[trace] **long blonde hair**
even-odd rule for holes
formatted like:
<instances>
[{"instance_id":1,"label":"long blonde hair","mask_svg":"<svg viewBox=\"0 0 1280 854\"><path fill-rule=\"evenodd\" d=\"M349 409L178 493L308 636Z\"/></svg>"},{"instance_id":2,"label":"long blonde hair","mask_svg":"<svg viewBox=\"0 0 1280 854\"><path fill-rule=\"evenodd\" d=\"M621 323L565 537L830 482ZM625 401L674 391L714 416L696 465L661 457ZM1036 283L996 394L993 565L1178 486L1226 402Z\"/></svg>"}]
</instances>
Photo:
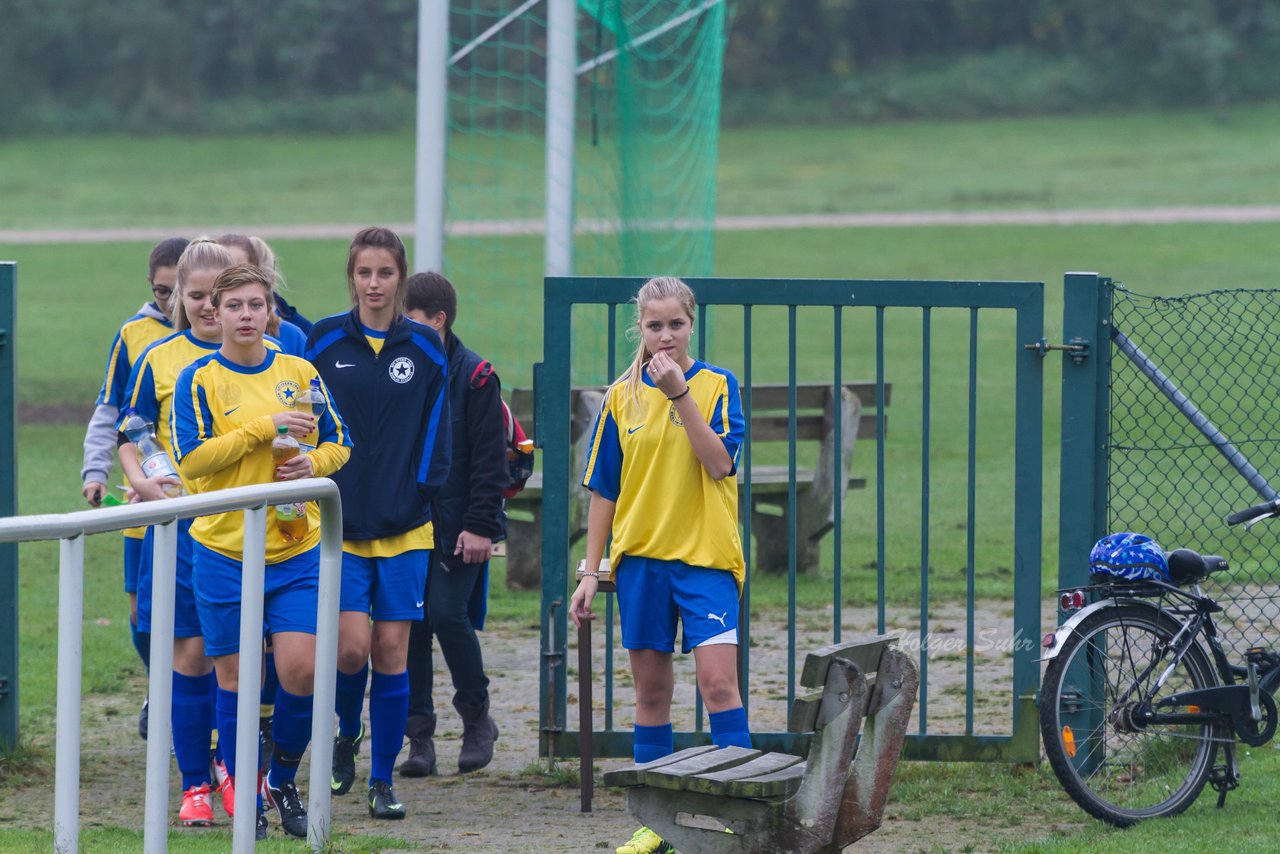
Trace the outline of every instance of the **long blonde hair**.
<instances>
[{"instance_id":1,"label":"long blonde hair","mask_svg":"<svg viewBox=\"0 0 1280 854\"><path fill-rule=\"evenodd\" d=\"M644 368L652 356L645 346L641 326L644 311L652 302L673 298L677 299L692 323L696 317L696 298L691 288L678 277L657 277L647 281L639 290L633 300L636 306L636 323L628 332L639 339L635 355L629 367L614 381L613 386L621 386L624 391L624 399L628 407L639 407L642 398Z\"/></svg>"},{"instance_id":2,"label":"long blonde hair","mask_svg":"<svg viewBox=\"0 0 1280 854\"><path fill-rule=\"evenodd\" d=\"M185 248L176 266L176 284L170 309L175 330L181 332L193 326L186 313L182 298L190 273L198 271L207 271L220 272L234 265L234 258L228 250L210 237L198 237Z\"/></svg>"}]
</instances>

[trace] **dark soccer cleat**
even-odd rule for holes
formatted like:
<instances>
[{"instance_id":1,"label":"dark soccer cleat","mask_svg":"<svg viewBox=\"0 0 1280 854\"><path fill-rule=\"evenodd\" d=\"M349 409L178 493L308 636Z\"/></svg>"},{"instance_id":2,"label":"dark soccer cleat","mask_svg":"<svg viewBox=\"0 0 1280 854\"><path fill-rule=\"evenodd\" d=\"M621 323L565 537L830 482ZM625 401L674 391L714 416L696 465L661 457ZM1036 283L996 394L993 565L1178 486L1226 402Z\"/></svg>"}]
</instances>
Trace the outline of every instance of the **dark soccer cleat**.
<instances>
[{"instance_id":1,"label":"dark soccer cleat","mask_svg":"<svg viewBox=\"0 0 1280 854\"><path fill-rule=\"evenodd\" d=\"M256 819L255 840L259 841L267 839L268 834L268 824L267 819L263 810L259 808Z\"/></svg>"},{"instance_id":2,"label":"dark soccer cleat","mask_svg":"<svg viewBox=\"0 0 1280 854\"><path fill-rule=\"evenodd\" d=\"M149 710L149 698L145 698L139 714L138 725L138 731L141 738L145 741L148 736Z\"/></svg>"},{"instance_id":3,"label":"dark soccer cleat","mask_svg":"<svg viewBox=\"0 0 1280 854\"><path fill-rule=\"evenodd\" d=\"M360 731L356 737L351 738L340 735L335 736L333 748L331 790L333 795L344 795L350 790L355 780L355 759L365 734L365 730L362 722Z\"/></svg>"},{"instance_id":4,"label":"dark soccer cleat","mask_svg":"<svg viewBox=\"0 0 1280 854\"><path fill-rule=\"evenodd\" d=\"M282 829L291 836L305 839L307 835L307 812L294 781L290 780L283 781L278 787L273 785L268 774L265 787L271 806L279 812Z\"/></svg>"},{"instance_id":5,"label":"dark soccer cleat","mask_svg":"<svg viewBox=\"0 0 1280 854\"><path fill-rule=\"evenodd\" d=\"M380 780L376 780L371 783L368 792L368 804L371 817L378 819L391 820L399 820L404 818L406 814L404 806L397 799L390 783Z\"/></svg>"}]
</instances>

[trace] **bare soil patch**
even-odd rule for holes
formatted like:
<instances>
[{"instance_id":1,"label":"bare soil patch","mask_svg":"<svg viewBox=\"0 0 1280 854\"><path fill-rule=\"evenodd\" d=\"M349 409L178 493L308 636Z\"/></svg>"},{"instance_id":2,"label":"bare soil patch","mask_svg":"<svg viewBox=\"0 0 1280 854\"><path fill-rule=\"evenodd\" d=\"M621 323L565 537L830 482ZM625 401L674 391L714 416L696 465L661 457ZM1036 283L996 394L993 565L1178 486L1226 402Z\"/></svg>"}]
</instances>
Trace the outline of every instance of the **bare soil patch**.
<instances>
[{"instance_id":1,"label":"bare soil patch","mask_svg":"<svg viewBox=\"0 0 1280 854\"><path fill-rule=\"evenodd\" d=\"M359 783L353 793L333 800L334 829L404 839L425 851L490 852L533 849L551 851L609 851L629 837L636 824L625 812L625 797L597 785L603 771L630 763L616 759L597 760L594 811L581 813L578 788L561 787L529 770L537 763L539 638L536 627L497 623L481 636L492 684L492 706L502 733L492 766L467 776L455 772L462 724L448 706L448 673L436 673L440 724L437 740L442 776L423 780L397 780L397 792L410 813L403 823L375 822L368 818ZM142 827L145 748L136 733L136 714L145 685L139 677L132 695L86 696L83 712L82 826ZM993 828L989 819L931 818L926 824L891 796L883 827L853 849L863 854L895 852L992 851L1004 842L1046 835L1052 827L1035 825L1034 815L1017 827ZM963 605L941 607L930 616L928 729L932 732L965 731ZM975 623L975 732L1008 732L1010 653L999 648L1001 639L1011 639L1012 619L1005 603L984 603ZM751 720L754 731L785 730L787 626L780 622L755 619L751 651ZM5 792L0 801L0 834L6 828L49 828L52 824L52 783L52 779ZM633 696L623 651L615 651L614 727L629 730ZM676 729L693 727L692 657L677 656ZM797 646L802 652L831 642L830 614L813 611L797 618ZM845 638L866 634L876 625L872 609L845 609ZM888 622L890 632L917 632L919 613ZM576 671L570 669L569 729L577 730ZM598 724L603 723L603 692L597 677L594 708ZM603 670L602 631L596 630L596 671ZM174 814L179 795L176 769L171 776ZM218 829L229 832L230 822L217 806ZM360 774L367 774L367 749L362 752ZM52 753L52 736L42 738ZM273 819L272 836L282 833ZM576 758L559 765L577 766ZM307 781L305 765L299 782Z\"/></svg>"}]
</instances>

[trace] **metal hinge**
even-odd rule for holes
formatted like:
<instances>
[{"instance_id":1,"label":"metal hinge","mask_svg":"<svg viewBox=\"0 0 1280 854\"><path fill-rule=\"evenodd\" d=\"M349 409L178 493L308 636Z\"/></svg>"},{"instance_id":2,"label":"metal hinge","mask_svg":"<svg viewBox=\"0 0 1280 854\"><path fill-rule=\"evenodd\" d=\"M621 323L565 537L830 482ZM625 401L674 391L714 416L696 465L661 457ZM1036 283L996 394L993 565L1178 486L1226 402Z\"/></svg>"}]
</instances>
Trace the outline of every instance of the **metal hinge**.
<instances>
[{"instance_id":1,"label":"metal hinge","mask_svg":"<svg viewBox=\"0 0 1280 854\"><path fill-rule=\"evenodd\" d=\"M1077 337L1064 344L1050 344L1044 337L1033 343L1025 344L1023 349L1035 351L1043 358L1051 351L1057 350L1069 353L1072 360L1075 364L1082 364L1089 354L1090 346L1087 339Z\"/></svg>"}]
</instances>

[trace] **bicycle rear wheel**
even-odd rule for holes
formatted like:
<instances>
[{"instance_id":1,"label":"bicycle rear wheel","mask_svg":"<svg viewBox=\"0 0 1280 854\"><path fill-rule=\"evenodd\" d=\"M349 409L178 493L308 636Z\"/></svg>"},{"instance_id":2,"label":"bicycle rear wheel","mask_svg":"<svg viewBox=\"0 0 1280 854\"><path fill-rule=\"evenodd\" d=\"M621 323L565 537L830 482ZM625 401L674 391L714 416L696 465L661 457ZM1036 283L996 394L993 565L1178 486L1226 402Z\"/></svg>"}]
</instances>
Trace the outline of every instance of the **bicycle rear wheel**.
<instances>
[{"instance_id":1,"label":"bicycle rear wheel","mask_svg":"<svg viewBox=\"0 0 1280 854\"><path fill-rule=\"evenodd\" d=\"M1172 659L1168 644L1178 630L1178 622L1164 613L1135 604L1099 610L1084 620L1045 669L1040 700L1041 728L1047 758L1068 795L1090 815L1118 826L1128 826L1148 817L1180 814L1200 795L1212 769L1220 732L1215 724L1146 725L1133 718L1138 701L1145 699ZM1152 703L1179 691L1216 685L1219 681L1199 643L1190 647L1152 699Z\"/></svg>"}]
</instances>

